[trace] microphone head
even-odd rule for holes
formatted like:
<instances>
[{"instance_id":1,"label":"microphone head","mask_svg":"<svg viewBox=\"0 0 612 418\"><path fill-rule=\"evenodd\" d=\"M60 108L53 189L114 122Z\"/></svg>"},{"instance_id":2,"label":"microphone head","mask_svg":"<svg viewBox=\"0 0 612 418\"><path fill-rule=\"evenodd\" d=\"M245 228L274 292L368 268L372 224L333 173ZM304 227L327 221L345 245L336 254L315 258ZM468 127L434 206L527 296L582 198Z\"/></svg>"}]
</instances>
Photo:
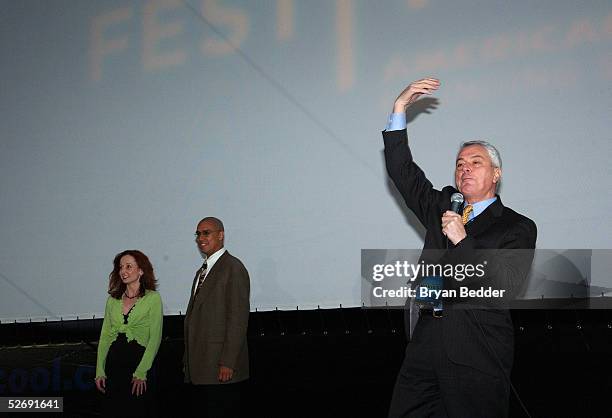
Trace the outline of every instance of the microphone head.
<instances>
[{"instance_id":1,"label":"microphone head","mask_svg":"<svg viewBox=\"0 0 612 418\"><path fill-rule=\"evenodd\" d=\"M458 213L460 212L460 208L464 201L464 196L460 193L455 193L453 194L452 194L450 199L451 203L451 211Z\"/></svg>"},{"instance_id":2,"label":"microphone head","mask_svg":"<svg viewBox=\"0 0 612 418\"><path fill-rule=\"evenodd\" d=\"M457 203L462 204L464 201L464 196L460 193L457 192L457 193L452 194L450 199L451 203L451 204L456 202Z\"/></svg>"}]
</instances>

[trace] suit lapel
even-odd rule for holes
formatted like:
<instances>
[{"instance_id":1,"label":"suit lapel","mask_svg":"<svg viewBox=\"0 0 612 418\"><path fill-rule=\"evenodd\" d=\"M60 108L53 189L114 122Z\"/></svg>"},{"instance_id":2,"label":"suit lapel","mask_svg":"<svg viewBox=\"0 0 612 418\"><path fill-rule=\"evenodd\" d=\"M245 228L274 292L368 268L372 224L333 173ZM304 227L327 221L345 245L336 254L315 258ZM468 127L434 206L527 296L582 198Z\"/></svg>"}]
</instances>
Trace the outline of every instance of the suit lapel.
<instances>
[{"instance_id":1,"label":"suit lapel","mask_svg":"<svg viewBox=\"0 0 612 418\"><path fill-rule=\"evenodd\" d=\"M466 224L466 231L468 235L475 237L487 230L493 224L494 224L501 215L503 211L503 205L499 196L497 196L497 199L472 221Z\"/></svg>"},{"instance_id":2,"label":"suit lapel","mask_svg":"<svg viewBox=\"0 0 612 418\"><path fill-rule=\"evenodd\" d=\"M186 315L191 311L193 305L194 299L194 292L196 285L197 287L198 275L199 269L198 269L195 274L192 285Z\"/></svg>"},{"instance_id":3,"label":"suit lapel","mask_svg":"<svg viewBox=\"0 0 612 418\"><path fill-rule=\"evenodd\" d=\"M223 270L224 265L224 261L229 252L226 250L223 254L214 264L208 273L202 285L195 295L196 298L202 298L205 296L199 296L207 294L208 289L212 287L219 276L219 272Z\"/></svg>"}]
</instances>

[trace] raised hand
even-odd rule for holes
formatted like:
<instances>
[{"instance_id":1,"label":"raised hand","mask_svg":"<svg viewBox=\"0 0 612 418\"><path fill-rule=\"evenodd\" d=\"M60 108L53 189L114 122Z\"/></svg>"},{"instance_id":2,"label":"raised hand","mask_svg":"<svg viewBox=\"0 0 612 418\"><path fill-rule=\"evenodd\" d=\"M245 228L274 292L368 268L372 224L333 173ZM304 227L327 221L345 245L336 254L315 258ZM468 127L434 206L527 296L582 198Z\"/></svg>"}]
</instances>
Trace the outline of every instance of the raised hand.
<instances>
[{"instance_id":1,"label":"raised hand","mask_svg":"<svg viewBox=\"0 0 612 418\"><path fill-rule=\"evenodd\" d=\"M439 88L440 84L439 80L432 78L425 78L414 82L413 82L405 88L395 100L393 111L395 113L400 113L405 112L408 107L413 103L418 100L419 97L424 94L430 94Z\"/></svg>"}]
</instances>

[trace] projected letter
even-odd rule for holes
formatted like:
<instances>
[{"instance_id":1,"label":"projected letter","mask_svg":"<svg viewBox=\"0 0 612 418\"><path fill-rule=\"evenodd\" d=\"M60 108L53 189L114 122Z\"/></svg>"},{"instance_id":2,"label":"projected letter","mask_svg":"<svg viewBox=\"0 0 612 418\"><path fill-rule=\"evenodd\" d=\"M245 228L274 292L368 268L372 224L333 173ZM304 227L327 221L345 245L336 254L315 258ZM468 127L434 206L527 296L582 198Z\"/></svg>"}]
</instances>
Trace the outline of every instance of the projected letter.
<instances>
[{"instance_id":1,"label":"projected letter","mask_svg":"<svg viewBox=\"0 0 612 418\"><path fill-rule=\"evenodd\" d=\"M352 0L337 0L337 7L336 22L338 35L337 44L338 51L337 62L337 77L339 89L342 91L349 89L354 83L353 60L353 47L352 43L353 33L353 5Z\"/></svg>"},{"instance_id":2,"label":"projected letter","mask_svg":"<svg viewBox=\"0 0 612 418\"><path fill-rule=\"evenodd\" d=\"M90 37L91 41L90 64L90 70L91 78L95 81L99 81L102 76L102 68L104 57L111 53L126 49L128 46L128 39L126 36L107 40L104 37L105 30L110 26L126 21L132 17L132 13L131 9L127 7L123 7L94 18L92 22Z\"/></svg>"},{"instance_id":3,"label":"projected letter","mask_svg":"<svg viewBox=\"0 0 612 418\"><path fill-rule=\"evenodd\" d=\"M180 65L184 63L186 59L186 53L182 50L178 50L162 53L156 50L157 42L162 39L174 37L183 32L183 25L179 22L174 22L162 25L157 18L157 13L161 10L180 7L180 0L153 0L146 3L143 16L143 29L144 33L142 62L145 69L150 70L164 67Z\"/></svg>"},{"instance_id":4,"label":"projected letter","mask_svg":"<svg viewBox=\"0 0 612 418\"><path fill-rule=\"evenodd\" d=\"M229 34L225 35L223 39L207 39L202 42L201 49L203 53L218 54L228 54L233 52L236 47L237 49L245 39L249 30L249 20L242 10L236 9L225 8L219 5L217 0L203 0L203 12L204 18L214 26L216 30L221 32L224 25L230 28Z\"/></svg>"},{"instance_id":5,"label":"projected letter","mask_svg":"<svg viewBox=\"0 0 612 418\"><path fill-rule=\"evenodd\" d=\"M294 4L293 0L277 0L277 39L282 41L286 41L292 38L294 30Z\"/></svg>"}]
</instances>

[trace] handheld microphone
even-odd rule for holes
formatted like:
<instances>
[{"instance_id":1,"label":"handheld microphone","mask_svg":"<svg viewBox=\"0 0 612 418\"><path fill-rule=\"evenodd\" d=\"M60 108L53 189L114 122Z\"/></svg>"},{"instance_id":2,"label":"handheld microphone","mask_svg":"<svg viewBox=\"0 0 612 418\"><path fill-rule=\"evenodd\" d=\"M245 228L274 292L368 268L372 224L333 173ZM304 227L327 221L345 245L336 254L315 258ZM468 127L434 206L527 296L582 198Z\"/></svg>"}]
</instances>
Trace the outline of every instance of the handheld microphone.
<instances>
[{"instance_id":1,"label":"handheld microphone","mask_svg":"<svg viewBox=\"0 0 612 418\"><path fill-rule=\"evenodd\" d=\"M456 213L460 214L460 208L464 201L464 196L460 193L456 193L452 194L450 199L451 203L451 208L450 210Z\"/></svg>"}]
</instances>

